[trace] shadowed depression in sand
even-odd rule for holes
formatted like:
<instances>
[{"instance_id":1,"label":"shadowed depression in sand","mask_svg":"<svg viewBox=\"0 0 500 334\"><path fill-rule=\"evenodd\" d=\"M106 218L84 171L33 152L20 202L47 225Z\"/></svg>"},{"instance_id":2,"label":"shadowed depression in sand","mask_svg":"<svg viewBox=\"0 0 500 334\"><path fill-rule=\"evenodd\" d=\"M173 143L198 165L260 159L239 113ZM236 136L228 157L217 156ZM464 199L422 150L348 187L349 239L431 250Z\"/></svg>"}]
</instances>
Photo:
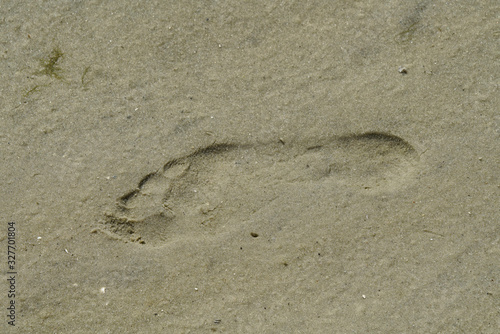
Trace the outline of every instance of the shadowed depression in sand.
<instances>
[{"instance_id":1,"label":"shadowed depression in sand","mask_svg":"<svg viewBox=\"0 0 500 334\"><path fill-rule=\"evenodd\" d=\"M135 189L120 197L114 210L108 213L102 222L106 230L124 241L136 241L141 243L156 244L167 241L170 235L177 233L204 233L203 228L214 228L223 223L233 220L230 224L246 221L253 213L279 197L283 187L304 186L332 187L341 191L356 191L374 194L400 188L409 181L419 159L417 152L410 144L396 136L374 132L357 135L339 136L315 142L285 143L281 141L269 144L251 145L228 143L210 145L185 156L170 160L156 172L145 175ZM248 201L250 195L259 197L260 201ZM250 190L260 194L249 194Z\"/></svg>"}]
</instances>

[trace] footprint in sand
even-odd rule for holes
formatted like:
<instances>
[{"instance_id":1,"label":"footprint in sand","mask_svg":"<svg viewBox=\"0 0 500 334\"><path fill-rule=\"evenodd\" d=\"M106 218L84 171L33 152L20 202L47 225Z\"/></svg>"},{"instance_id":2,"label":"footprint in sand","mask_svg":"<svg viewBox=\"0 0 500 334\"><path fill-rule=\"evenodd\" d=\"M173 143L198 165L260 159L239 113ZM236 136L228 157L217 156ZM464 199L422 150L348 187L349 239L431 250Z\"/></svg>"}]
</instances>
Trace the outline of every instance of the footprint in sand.
<instances>
[{"instance_id":1,"label":"footprint in sand","mask_svg":"<svg viewBox=\"0 0 500 334\"><path fill-rule=\"evenodd\" d=\"M339 136L312 143L274 143L258 145L230 144L214 144L198 150L188 155L171 160L156 172L142 178L135 189L117 199L117 207L101 221L106 231L121 240L152 244L160 244L168 240L171 235L179 233L202 233L216 229L218 225L225 225L232 218L244 219L288 191L299 191L308 187L333 187L340 191L359 191L370 195L397 190L412 179L411 175L415 171L419 156L414 148L404 140L396 136L376 132L357 135Z\"/></svg>"}]
</instances>

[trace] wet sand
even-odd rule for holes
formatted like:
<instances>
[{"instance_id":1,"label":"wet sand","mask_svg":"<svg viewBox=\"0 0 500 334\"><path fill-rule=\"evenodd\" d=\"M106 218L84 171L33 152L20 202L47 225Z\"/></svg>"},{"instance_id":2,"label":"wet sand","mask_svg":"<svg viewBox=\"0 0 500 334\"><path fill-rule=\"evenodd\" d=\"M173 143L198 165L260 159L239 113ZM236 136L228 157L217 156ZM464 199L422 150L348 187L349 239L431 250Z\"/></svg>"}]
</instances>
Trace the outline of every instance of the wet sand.
<instances>
[{"instance_id":1,"label":"wet sand","mask_svg":"<svg viewBox=\"0 0 500 334\"><path fill-rule=\"evenodd\" d=\"M6 1L0 8L1 144L1 244L7 249L8 221L16 223L16 327L7 324L7 283L0 294L4 314L0 328L17 333L463 333L496 333L500 325L500 251L499 202L500 182L499 5L493 1L434 1L274 3L259 1L241 3L221 2L193 4L185 1L151 3L50 1L45 3ZM3 251L2 271L6 273L7 250Z\"/></svg>"}]
</instances>

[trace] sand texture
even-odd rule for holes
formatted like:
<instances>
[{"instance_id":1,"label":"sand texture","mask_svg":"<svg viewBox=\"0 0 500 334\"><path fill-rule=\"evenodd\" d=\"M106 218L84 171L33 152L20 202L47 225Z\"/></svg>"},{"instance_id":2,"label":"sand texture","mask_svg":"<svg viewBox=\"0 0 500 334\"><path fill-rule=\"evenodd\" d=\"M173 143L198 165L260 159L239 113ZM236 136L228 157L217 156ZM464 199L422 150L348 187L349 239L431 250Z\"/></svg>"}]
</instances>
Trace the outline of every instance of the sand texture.
<instances>
[{"instance_id":1,"label":"sand texture","mask_svg":"<svg viewBox=\"0 0 500 334\"><path fill-rule=\"evenodd\" d=\"M496 1L311 1L307 2L235 1L8 1L0 4L0 150L1 160L0 234L2 282L0 286L0 333L498 333L500 326L500 3ZM16 223L16 327L7 324L7 264L8 222Z\"/></svg>"}]
</instances>

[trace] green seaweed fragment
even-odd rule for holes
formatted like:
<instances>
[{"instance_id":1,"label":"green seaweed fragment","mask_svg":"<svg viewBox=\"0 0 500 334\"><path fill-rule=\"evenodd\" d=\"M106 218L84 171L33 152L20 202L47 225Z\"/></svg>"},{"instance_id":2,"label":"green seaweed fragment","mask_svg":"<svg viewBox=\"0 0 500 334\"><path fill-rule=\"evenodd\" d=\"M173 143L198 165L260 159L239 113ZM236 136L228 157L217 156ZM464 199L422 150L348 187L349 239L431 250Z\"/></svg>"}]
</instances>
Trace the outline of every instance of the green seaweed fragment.
<instances>
[{"instance_id":1,"label":"green seaweed fragment","mask_svg":"<svg viewBox=\"0 0 500 334\"><path fill-rule=\"evenodd\" d=\"M396 35L401 42L411 42L414 38L414 36L417 30L418 26L417 27L418 22L415 22L410 25L403 31Z\"/></svg>"},{"instance_id":2,"label":"green seaweed fragment","mask_svg":"<svg viewBox=\"0 0 500 334\"><path fill-rule=\"evenodd\" d=\"M86 88L86 87L89 82L90 81L85 81L85 78L91 67L92 66L87 66L84 70L82 75L81 78L81 83L84 88Z\"/></svg>"},{"instance_id":3,"label":"green seaweed fragment","mask_svg":"<svg viewBox=\"0 0 500 334\"><path fill-rule=\"evenodd\" d=\"M28 91L22 96L27 97L33 93L39 91L40 87L40 85L35 85L35 86L28 90Z\"/></svg>"},{"instance_id":4,"label":"green seaweed fragment","mask_svg":"<svg viewBox=\"0 0 500 334\"><path fill-rule=\"evenodd\" d=\"M40 63L43 69L37 72L37 74L42 75L46 75L50 77L53 77L57 79L62 79L62 76L59 74L63 71L59 66L59 61L64 55L62 51L56 46L49 55L49 56L45 58L40 60Z\"/></svg>"}]
</instances>

